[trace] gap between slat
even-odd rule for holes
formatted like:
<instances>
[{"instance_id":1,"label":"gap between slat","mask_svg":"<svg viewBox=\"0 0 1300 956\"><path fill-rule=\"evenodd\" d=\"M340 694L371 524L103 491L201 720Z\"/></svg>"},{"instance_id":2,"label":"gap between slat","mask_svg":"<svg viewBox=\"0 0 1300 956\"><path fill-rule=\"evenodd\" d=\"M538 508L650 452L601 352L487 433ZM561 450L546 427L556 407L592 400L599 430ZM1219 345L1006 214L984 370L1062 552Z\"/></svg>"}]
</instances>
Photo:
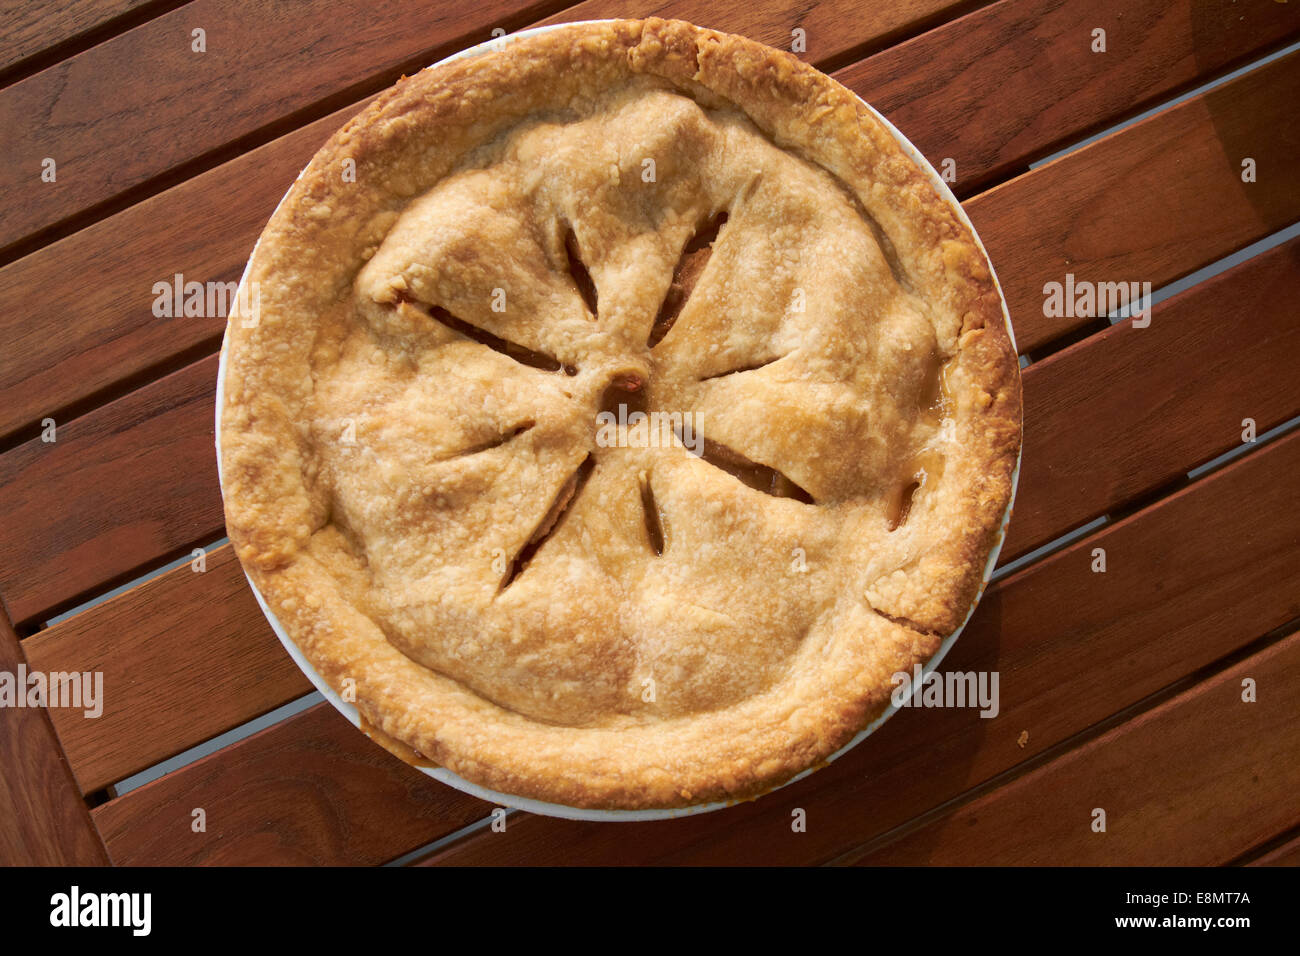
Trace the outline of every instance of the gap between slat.
<instances>
[{"instance_id":1,"label":"gap between slat","mask_svg":"<svg viewBox=\"0 0 1300 956\"><path fill-rule=\"evenodd\" d=\"M109 791L115 798L196 762L201 759L294 716L323 701L324 697L318 692L315 691L282 705L277 708L140 771L111 785Z\"/></svg>"},{"instance_id":2,"label":"gap between slat","mask_svg":"<svg viewBox=\"0 0 1300 956\"><path fill-rule=\"evenodd\" d=\"M40 625L42 629L58 624L167 573L195 561L192 548L190 553L158 567L111 589L93 596L79 604L49 618ZM228 543L229 539L224 536L207 544L195 547L201 549L207 554Z\"/></svg>"},{"instance_id":3,"label":"gap between slat","mask_svg":"<svg viewBox=\"0 0 1300 956\"><path fill-rule=\"evenodd\" d=\"M1300 42L1294 42L1273 52L1253 60L1216 78L1192 88L1178 95L1165 100L1122 121L1072 143L1028 164L1028 169L1032 171L1060 159L1085 147L1207 92L1222 86L1300 49Z\"/></svg>"},{"instance_id":4,"label":"gap between slat","mask_svg":"<svg viewBox=\"0 0 1300 956\"><path fill-rule=\"evenodd\" d=\"M0 91L18 82L158 17L187 5L193 0L156 0L137 6L79 33L66 38L14 61L0 70ZM58 16L57 11L52 11L49 16Z\"/></svg>"}]
</instances>

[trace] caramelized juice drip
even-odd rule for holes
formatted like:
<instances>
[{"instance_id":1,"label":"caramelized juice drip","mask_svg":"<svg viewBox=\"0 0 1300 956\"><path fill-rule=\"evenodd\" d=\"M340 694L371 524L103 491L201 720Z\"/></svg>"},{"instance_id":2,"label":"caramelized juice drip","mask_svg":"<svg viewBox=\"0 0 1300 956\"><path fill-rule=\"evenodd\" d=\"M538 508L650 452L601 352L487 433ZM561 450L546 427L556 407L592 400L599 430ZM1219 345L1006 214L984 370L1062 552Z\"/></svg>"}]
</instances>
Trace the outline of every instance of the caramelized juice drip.
<instances>
[{"instance_id":1,"label":"caramelized juice drip","mask_svg":"<svg viewBox=\"0 0 1300 956\"><path fill-rule=\"evenodd\" d=\"M365 717L360 716L360 729L372 740L399 759L417 768L432 769L439 767L437 763L429 760L417 751L405 744L386 734L368 721Z\"/></svg>"},{"instance_id":2,"label":"caramelized juice drip","mask_svg":"<svg viewBox=\"0 0 1300 956\"><path fill-rule=\"evenodd\" d=\"M889 531L895 531L907 521L917 492L940 479L944 469L945 459L938 452L926 450L907 460L902 467L902 477L894 486L886 503L886 517Z\"/></svg>"},{"instance_id":3,"label":"caramelized juice drip","mask_svg":"<svg viewBox=\"0 0 1300 956\"><path fill-rule=\"evenodd\" d=\"M914 480L910 479L905 482L896 484L889 496L886 508L886 517L889 531L893 532L905 522L910 511L913 498L920 485Z\"/></svg>"},{"instance_id":4,"label":"caramelized juice drip","mask_svg":"<svg viewBox=\"0 0 1300 956\"><path fill-rule=\"evenodd\" d=\"M937 352L932 350L928 356L920 399L922 419L936 427L946 417L952 414L954 403L948 378L953 363L943 359Z\"/></svg>"}]
</instances>

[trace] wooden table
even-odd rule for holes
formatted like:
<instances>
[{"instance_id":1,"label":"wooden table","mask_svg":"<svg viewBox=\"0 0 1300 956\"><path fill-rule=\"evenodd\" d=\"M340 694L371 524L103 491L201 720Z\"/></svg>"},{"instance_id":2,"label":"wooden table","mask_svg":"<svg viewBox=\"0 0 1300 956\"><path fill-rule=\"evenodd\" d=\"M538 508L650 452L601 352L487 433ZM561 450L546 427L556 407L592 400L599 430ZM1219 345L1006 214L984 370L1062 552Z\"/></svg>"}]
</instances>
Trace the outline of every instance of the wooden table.
<instances>
[{"instance_id":1,"label":"wooden table","mask_svg":"<svg viewBox=\"0 0 1300 956\"><path fill-rule=\"evenodd\" d=\"M1300 430L1280 427L1300 414L1300 239L1275 240L1300 218L1300 52L1290 52L1204 91L1199 87L1300 40L1300 3L1269 0L786 1L780 0L369 2L362 0L76 0L9 11L0 48L0 344L0 671L102 671L107 702L98 720L62 707L0 708L0 862L145 864L376 864L408 857L427 863L1298 863L1300 855ZM807 58L882 110L937 165L953 159L960 194L998 269L1027 365L1024 464L1003 565L1056 542L994 583L943 667L1000 672L1001 713L988 720L972 709L904 710L852 753L795 786L725 811L679 821L629 825L575 823L511 813L504 833L480 826L493 807L429 780L368 741L323 701L124 794L115 783L306 694L312 689L273 636L226 544L213 452L213 393L223 318L155 315L155 282L234 280L284 188L331 131L395 78L462 48L533 23L651 14L678 17L787 48L804 29ZM1045 283L1139 281L1158 289L1271 236L1272 247L1156 304L1149 324L1044 314ZM47 626L50 618L147 574L145 581ZM1037 161L1136 116L1138 120L1043 165ZM206 562L150 574L202 547ZM806 832L791 828L795 808L806 811Z\"/></svg>"}]
</instances>

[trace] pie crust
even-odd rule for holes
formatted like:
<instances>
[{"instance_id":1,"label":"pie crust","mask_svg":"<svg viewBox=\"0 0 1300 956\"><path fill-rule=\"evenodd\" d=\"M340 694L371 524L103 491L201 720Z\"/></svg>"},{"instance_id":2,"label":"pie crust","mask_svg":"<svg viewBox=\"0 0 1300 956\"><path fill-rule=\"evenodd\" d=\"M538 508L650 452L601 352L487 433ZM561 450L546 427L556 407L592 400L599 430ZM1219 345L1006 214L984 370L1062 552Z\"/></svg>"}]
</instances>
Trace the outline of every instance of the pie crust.
<instances>
[{"instance_id":1,"label":"pie crust","mask_svg":"<svg viewBox=\"0 0 1300 956\"><path fill-rule=\"evenodd\" d=\"M503 48L456 59L403 80L330 138L294 185L260 237L227 329L221 463L228 532L247 573L309 663L382 735L472 782L513 795L584 808L668 808L757 795L826 760L887 707L896 675L928 660L974 605L1011 493L1021 434L1020 374L991 270L975 238L885 127L851 92L789 54L682 22L649 20L580 24L515 37ZM599 411L657 412L659 442L634 429L598 434Z\"/></svg>"}]
</instances>

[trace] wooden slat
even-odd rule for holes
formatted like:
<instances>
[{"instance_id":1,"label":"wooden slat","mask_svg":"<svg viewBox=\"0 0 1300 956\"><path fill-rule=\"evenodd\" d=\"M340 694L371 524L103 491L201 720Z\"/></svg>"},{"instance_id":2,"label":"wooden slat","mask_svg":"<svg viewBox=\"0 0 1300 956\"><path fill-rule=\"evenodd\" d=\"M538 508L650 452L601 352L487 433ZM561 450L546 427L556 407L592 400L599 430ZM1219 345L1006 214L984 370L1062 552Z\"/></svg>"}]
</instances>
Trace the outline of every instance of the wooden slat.
<instances>
[{"instance_id":1,"label":"wooden slat","mask_svg":"<svg viewBox=\"0 0 1300 956\"><path fill-rule=\"evenodd\" d=\"M1146 330L1122 324L1026 370L1026 439L1018 501L1004 557L1011 557L1155 487L1228 449L1240 440L1240 419L1247 408L1262 432L1300 412L1300 397L1291 384L1300 362L1300 328L1290 304L1300 297L1300 240L1295 240L1169 300ZM301 679L254 605L238 565L225 546L211 556L207 574L198 577L187 568L175 569L135 594L130 593L48 629L27 642L28 654L51 670L112 666L125 675L139 671L207 675L201 719L183 719L192 707L189 683L164 681L118 701L113 714L91 724L54 715L56 728L84 788L94 789L243 722L301 693ZM160 627L142 627L138 641L122 637L120 622L151 608L168 607ZM187 630L204 634L202 643L182 639ZM149 733L122 733L126 727L149 728ZM218 675L207 665L222 660ZM177 621L187 627L168 632Z\"/></svg>"},{"instance_id":2,"label":"wooden slat","mask_svg":"<svg viewBox=\"0 0 1300 956\"><path fill-rule=\"evenodd\" d=\"M1191 866L1222 865L1259 842L1300 823L1300 668L1300 634L1295 634L1040 768L860 858L861 865L1176 865ZM1256 681L1258 698L1253 704L1242 700L1245 679ZM1092 825L1096 808L1105 810L1105 833L1094 832Z\"/></svg>"},{"instance_id":3,"label":"wooden slat","mask_svg":"<svg viewBox=\"0 0 1300 956\"><path fill-rule=\"evenodd\" d=\"M35 666L50 671L102 669L112 704L98 720L86 721L53 710L50 715L84 793L99 789L242 724L311 690L311 685L283 649L258 606L229 544L214 549L207 557L207 571L196 575L189 566L177 568L25 639L23 647Z\"/></svg>"},{"instance_id":4,"label":"wooden slat","mask_svg":"<svg viewBox=\"0 0 1300 956\"><path fill-rule=\"evenodd\" d=\"M853 751L799 783L750 803L699 818L613 827L522 815L512 818L506 833L471 837L428 861L441 864L662 863L794 864L827 861L998 775L1300 616L1300 513L1292 479L1300 465L1300 433L1294 433L1134 515L992 586L946 660L943 671L997 671L1000 675L1000 714L982 720L974 709L904 710ZM1107 550L1107 572L1090 571L1096 546ZM791 832L792 811L806 811L807 832Z\"/></svg>"},{"instance_id":5,"label":"wooden slat","mask_svg":"<svg viewBox=\"0 0 1300 956\"><path fill-rule=\"evenodd\" d=\"M1020 349L1033 350L1055 337L1087 324L1088 318L1044 316L1044 284L1064 281L1067 273L1088 282L1147 281L1156 289L1300 219L1300 191L1293 186L1300 173L1300 124L1294 123L1293 104L1300 99L1300 52L1295 52L968 201L966 206L1003 282ZM1257 182L1242 182L1242 160L1256 160Z\"/></svg>"},{"instance_id":6,"label":"wooden slat","mask_svg":"<svg viewBox=\"0 0 1300 956\"><path fill-rule=\"evenodd\" d=\"M39 419L81 407L92 396L113 385L140 379L156 367L198 350L215 352L225 325L224 315L159 317L153 312L155 282L173 283L175 274L201 282L237 281L254 242L289 185L322 143L354 113L350 106L93 225L0 269L0 437L37 434Z\"/></svg>"},{"instance_id":7,"label":"wooden slat","mask_svg":"<svg viewBox=\"0 0 1300 956\"><path fill-rule=\"evenodd\" d=\"M153 284L179 273L190 279L218 281L237 279L248 251L289 182L328 135L361 106L355 104L1 268L0 271L0 441L50 414L82 407L97 394L216 343L221 317L161 319L152 314ZM1300 7L1257 6L1224 18L1224 0L1135 5L1124 22L1138 22L1151 33L1140 49L1147 68L1137 73L1098 65L1113 62L1091 54L1078 63L1075 40L1094 20L1086 7L1036 0L997 3L835 74L886 111L930 157L956 159L959 190L1071 138L1193 78L1260 50L1296 28ZM944 13L937 4L860 6L839 2L816 4L803 22L809 31L808 58L820 65L925 17ZM708 23L779 44L786 15L778 4L710 7ZM589 0L551 19L624 15L630 3ZM970 122L971 96L989 105L999 136L988 137L985 122ZM656 12L689 18L705 12L684 3L662 5ZM934 83L935 64L950 64L951 80ZM989 229L1015 211L995 208L988 215ZM1024 27L1038 15L1051 42ZM1041 284L1016 292L1022 304L1041 291ZM87 263L95 269L96 283L81 281ZM1138 34L1124 29L1115 42L1131 43ZM1003 269L1003 281L1014 285L1018 274ZM957 84L968 85L968 95L953 95ZM1039 91L1051 91L1049 110ZM1017 326L1035 321L1017 314ZM1049 253L1066 254L1060 241ZM1072 68L1056 68L1063 56Z\"/></svg>"},{"instance_id":8,"label":"wooden slat","mask_svg":"<svg viewBox=\"0 0 1300 956\"><path fill-rule=\"evenodd\" d=\"M1300 390L1295 387L1296 370L1300 368L1300 318L1294 304L1300 297L1300 239L1295 239L1187 291L1156 308L1150 327L1138 328L1126 321L1029 367L1023 376L1026 412L1020 493L1003 554L1004 562L1039 546L1064 532L1154 490L1242 442L1243 419L1252 418L1260 434L1300 414Z\"/></svg>"},{"instance_id":9,"label":"wooden slat","mask_svg":"<svg viewBox=\"0 0 1300 956\"><path fill-rule=\"evenodd\" d=\"M888 116L936 166L946 157L955 160L955 192L966 196L993 177L1022 170L1027 160L1049 153L1300 34L1300 8L1293 4L1240 3L1233 0L1092 0L1085 4L1045 0L1004 0L837 72L834 76ZM1092 52L1092 29L1106 29L1107 53Z\"/></svg>"},{"instance_id":10,"label":"wooden slat","mask_svg":"<svg viewBox=\"0 0 1300 956\"><path fill-rule=\"evenodd\" d=\"M1300 867L1300 835L1291 840L1255 858L1247 866L1273 866Z\"/></svg>"},{"instance_id":11,"label":"wooden slat","mask_svg":"<svg viewBox=\"0 0 1300 956\"><path fill-rule=\"evenodd\" d=\"M101 865L107 862L106 854L41 706L29 707L0 707L0 751L4 756L4 767L0 777L0 865ZM10 625L0 614L0 671L16 679L20 665L25 663L22 649Z\"/></svg>"},{"instance_id":12,"label":"wooden slat","mask_svg":"<svg viewBox=\"0 0 1300 956\"><path fill-rule=\"evenodd\" d=\"M60 425L51 444L36 438L0 456L0 581L0 593L14 622L26 622L94 587L105 585L189 546L212 540L223 521L216 471L213 428L213 395L218 359L213 355L83 417Z\"/></svg>"},{"instance_id":13,"label":"wooden slat","mask_svg":"<svg viewBox=\"0 0 1300 956\"><path fill-rule=\"evenodd\" d=\"M300 0L289 5L272 0L198 0L159 17L0 91L0 127L8 131L7 162L0 167L0 247L7 247L180 166L228 146L295 113L335 100L334 107L355 99L367 84L374 89L455 50L490 38L491 27L512 29L563 6L563 0L486 0L470 5L414 0L386 5L381 16L367 0ZM41 182L41 162L48 156L58 163L57 183ZM192 51L192 30L206 30L206 53Z\"/></svg>"},{"instance_id":14,"label":"wooden slat","mask_svg":"<svg viewBox=\"0 0 1300 956\"><path fill-rule=\"evenodd\" d=\"M229 545L214 550L206 559L206 570L199 574L186 565L27 639L23 646L34 668L60 672L73 660L77 671L101 671L111 704L98 719L88 720L72 710L53 710L50 714L61 740L72 748L70 758L82 792L97 790L311 691L311 684L282 649L255 600Z\"/></svg>"},{"instance_id":15,"label":"wooden slat","mask_svg":"<svg viewBox=\"0 0 1300 956\"><path fill-rule=\"evenodd\" d=\"M328 704L323 703L224 750L94 809L93 814L114 865L202 865L277 864L353 865L382 863L487 816L490 806L431 780L366 739ZM193 832L194 809L205 810L206 832Z\"/></svg>"},{"instance_id":16,"label":"wooden slat","mask_svg":"<svg viewBox=\"0 0 1300 956\"><path fill-rule=\"evenodd\" d=\"M159 7L159 0L68 0L57 5L27 2L23 0L6 0L0 7L0 21L5 27L0 39L0 75L4 75L21 62L109 26L126 15L150 7Z\"/></svg>"}]
</instances>

